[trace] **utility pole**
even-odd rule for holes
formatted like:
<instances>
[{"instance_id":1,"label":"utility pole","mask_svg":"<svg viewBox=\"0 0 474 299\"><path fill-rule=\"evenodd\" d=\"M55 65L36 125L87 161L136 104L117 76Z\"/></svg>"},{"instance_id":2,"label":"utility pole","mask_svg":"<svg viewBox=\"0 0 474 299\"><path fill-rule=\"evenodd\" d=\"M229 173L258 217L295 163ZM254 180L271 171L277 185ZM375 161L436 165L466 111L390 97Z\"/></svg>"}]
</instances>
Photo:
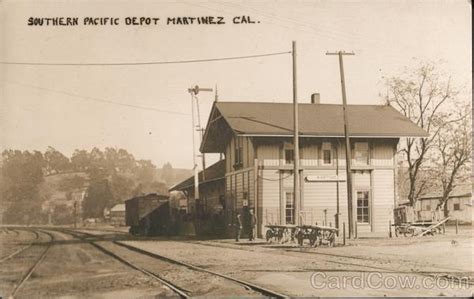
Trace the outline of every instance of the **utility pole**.
<instances>
[{"instance_id":1,"label":"utility pole","mask_svg":"<svg viewBox=\"0 0 474 299\"><path fill-rule=\"evenodd\" d=\"M299 124L298 111L297 88L297 79L296 56L296 41L292 41L292 58L293 92L293 107L294 129L294 179L294 196L296 224L301 226L301 221L300 217L301 211L300 185L299 164Z\"/></svg>"},{"instance_id":2,"label":"utility pole","mask_svg":"<svg viewBox=\"0 0 474 299\"><path fill-rule=\"evenodd\" d=\"M196 85L195 87L188 88L188 92L189 92L191 96L192 128L193 150L193 160L194 182L194 197L195 201L199 199L199 179L198 175L199 173L197 163L197 159L196 147L197 149L195 134L196 125L195 122L195 117L194 100L199 91L211 91L212 93L212 88L200 88ZM199 109L199 104L196 99L197 110L198 112L198 118L200 122ZM203 172L205 167L204 153L202 157L203 165ZM200 131L200 124L197 126ZM200 133L202 139L202 130Z\"/></svg>"},{"instance_id":3,"label":"utility pole","mask_svg":"<svg viewBox=\"0 0 474 299\"><path fill-rule=\"evenodd\" d=\"M77 201L74 201L73 208L74 206L74 228L77 228Z\"/></svg>"},{"instance_id":4,"label":"utility pole","mask_svg":"<svg viewBox=\"0 0 474 299\"><path fill-rule=\"evenodd\" d=\"M343 60L343 55L355 55L353 52L349 53L342 51L336 52L327 52L326 55L338 55L339 61L342 94L343 104L344 131L345 141L346 168L346 172L348 209L348 233L350 239L354 234L354 226L355 226L353 210L352 185L351 166L351 158L352 158L350 145L349 132L349 128L347 112L347 103L346 94L344 73Z\"/></svg>"}]
</instances>

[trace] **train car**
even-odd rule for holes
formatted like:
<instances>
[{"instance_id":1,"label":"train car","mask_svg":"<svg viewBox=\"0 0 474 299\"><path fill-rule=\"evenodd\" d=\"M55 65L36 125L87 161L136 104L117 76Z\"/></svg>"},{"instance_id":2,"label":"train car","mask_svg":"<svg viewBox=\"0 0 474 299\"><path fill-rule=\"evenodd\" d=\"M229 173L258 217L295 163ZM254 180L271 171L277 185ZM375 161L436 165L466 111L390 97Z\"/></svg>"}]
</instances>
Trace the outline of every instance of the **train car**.
<instances>
[{"instance_id":1,"label":"train car","mask_svg":"<svg viewBox=\"0 0 474 299\"><path fill-rule=\"evenodd\" d=\"M153 193L146 195L133 198L125 201L125 215L126 225L130 227L129 232L134 235L153 236L166 234L168 232L170 219L169 210L169 200L168 196Z\"/></svg>"}]
</instances>

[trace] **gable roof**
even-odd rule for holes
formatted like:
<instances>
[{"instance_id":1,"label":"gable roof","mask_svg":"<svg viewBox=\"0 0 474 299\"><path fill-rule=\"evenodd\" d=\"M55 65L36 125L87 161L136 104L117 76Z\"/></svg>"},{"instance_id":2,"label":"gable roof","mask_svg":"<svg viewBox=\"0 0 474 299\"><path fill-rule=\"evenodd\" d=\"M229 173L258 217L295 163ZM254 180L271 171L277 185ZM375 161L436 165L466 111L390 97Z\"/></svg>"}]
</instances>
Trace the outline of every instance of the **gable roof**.
<instances>
[{"instance_id":1,"label":"gable roof","mask_svg":"<svg viewBox=\"0 0 474 299\"><path fill-rule=\"evenodd\" d=\"M204 174L205 179L203 182L203 171L200 171L198 175L199 181L199 185L207 183L218 180L224 179L225 173L225 160L221 160L210 166L205 169ZM187 179L173 186L169 190L170 192L178 190L182 191L194 187L194 176L192 176Z\"/></svg>"},{"instance_id":2,"label":"gable roof","mask_svg":"<svg viewBox=\"0 0 474 299\"><path fill-rule=\"evenodd\" d=\"M452 191L449 196L449 198L466 197L471 197L472 195L472 183L469 183L465 184L461 184L456 186ZM421 196L420 196L419 200L421 200L440 199L442 196L442 190L438 188L439 189L433 190L432 190Z\"/></svg>"},{"instance_id":3,"label":"gable roof","mask_svg":"<svg viewBox=\"0 0 474 299\"><path fill-rule=\"evenodd\" d=\"M222 133L212 127L217 126L219 121L215 118L220 117L235 134L240 135L267 136L293 136L293 103L234 102L216 102L213 107L201 148L202 152L214 152L216 145L211 139L222 138ZM347 105L349 128L350 137L384 137L388 138L411 137L427 137L427 133L404 116L394 108L388 105ZM342 105L330 104L311 104L306 103L298 105L299 111L299 121L300 137L344 137L343 111Z\"/></svg>"}]
</instances>

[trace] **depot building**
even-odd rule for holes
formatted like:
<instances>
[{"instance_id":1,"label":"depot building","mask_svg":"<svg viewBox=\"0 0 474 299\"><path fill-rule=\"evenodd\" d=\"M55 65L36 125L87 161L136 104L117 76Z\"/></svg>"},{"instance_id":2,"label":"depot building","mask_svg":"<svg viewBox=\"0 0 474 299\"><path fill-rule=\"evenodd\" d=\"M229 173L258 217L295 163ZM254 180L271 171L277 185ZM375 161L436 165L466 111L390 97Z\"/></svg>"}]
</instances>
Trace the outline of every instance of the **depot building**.
<instances>
[{"instance_id":1,"label":"depot building","mask_svg":"<svg viewBox=\"0 0 474 299\"><path fill-rule=\"evenodd\" d=\"M200 149L201 153L220 153L222 158L217 165L210 166L210 175L199 182L203 187L198 201L194 200L193 181L188 179L181 189L186 192L191 210L202 210L210 219L217 210L225 220L226 229L232 226L237 211L244 216L253 208L257 217L257 231L259 236L264 236L268 224L290 225L298 223L297 216L302 224L322 224L336 226L348 223L346 164L342 105L321 104L316 97L313 103L299 104L300 198L300 210L296 211L295 198L293 192L294 147L293 142L293 103L223 102L214 102ZM357 223L358 233L387 232L388 223L392 218L397 196L396 185L396 159L397 145L401 137L426 137L427 133L389 105L347 105L350 137L352 178L353 217ZM221 169L216 176L215 168Z\"/></svg>"}]
</instances>

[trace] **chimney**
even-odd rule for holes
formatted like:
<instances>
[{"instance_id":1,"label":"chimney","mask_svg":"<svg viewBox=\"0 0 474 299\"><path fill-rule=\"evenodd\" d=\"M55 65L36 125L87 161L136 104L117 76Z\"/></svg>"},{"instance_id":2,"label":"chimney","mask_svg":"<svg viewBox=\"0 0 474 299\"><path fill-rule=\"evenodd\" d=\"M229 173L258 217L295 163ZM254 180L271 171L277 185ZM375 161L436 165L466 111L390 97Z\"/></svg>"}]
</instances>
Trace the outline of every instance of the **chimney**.
<instances>
[{"instance_id":1,"label":"chimney","mask_svg":"<svg viewBox=\"0 0 474 299\"><path fill-rule=\"evenodd\" d=\"M313 93L311 96L311 103L314 104L320 104L320 94L318 93Z\"/></svg>"}]
</instances>

